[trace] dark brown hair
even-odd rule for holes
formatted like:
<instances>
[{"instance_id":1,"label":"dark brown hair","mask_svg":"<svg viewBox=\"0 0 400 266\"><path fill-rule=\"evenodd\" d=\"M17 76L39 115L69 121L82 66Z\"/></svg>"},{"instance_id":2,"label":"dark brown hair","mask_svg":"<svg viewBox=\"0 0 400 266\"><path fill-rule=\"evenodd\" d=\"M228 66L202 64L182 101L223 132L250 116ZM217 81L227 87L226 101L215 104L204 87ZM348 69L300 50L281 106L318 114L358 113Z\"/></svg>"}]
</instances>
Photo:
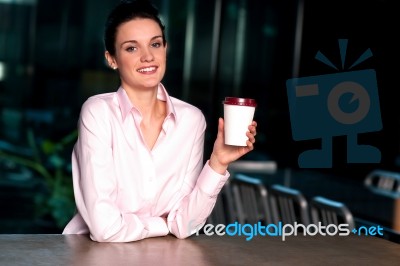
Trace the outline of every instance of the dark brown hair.
<instances>
[{"instance_id":1,"label":"dark brown hair","mask_svg":"<svg viewBox=\"0 0 400 266\"><path fill-rule=\"evenodd\" d=\"M116 33L119 26L123 23L127 22L136 18L146 18L154 20L160 27L162 31L163 45L165 46L166 42L165 33L165 27L159 17L159 13L157 8L148 0L142 0L130 1L124 0L119 3L110 13L105 24L104 39L105 48L111 55L115 55L115 45Z\"/></svg>"}]
</instances>

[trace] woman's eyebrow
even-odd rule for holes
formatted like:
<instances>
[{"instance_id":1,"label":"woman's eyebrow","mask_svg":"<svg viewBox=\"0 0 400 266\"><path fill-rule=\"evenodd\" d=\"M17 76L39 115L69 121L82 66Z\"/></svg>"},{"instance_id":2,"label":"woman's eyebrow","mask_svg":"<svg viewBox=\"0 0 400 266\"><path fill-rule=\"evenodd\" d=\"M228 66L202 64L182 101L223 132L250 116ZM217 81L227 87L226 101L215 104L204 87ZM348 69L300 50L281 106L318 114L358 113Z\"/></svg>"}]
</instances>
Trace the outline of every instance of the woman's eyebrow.
<instances>
[{"instance_id":1,"label":"woman's eyebrow","mask_svg":"<svg viewBox=\"0 0 400 266\"><path fill-rule=\"evenodd\" d=\"M122 46L127 43L139 43L135 40L128 40L123 42L122 42L120 46ZM162 35L158 35L153 37L149 40L152 41L153 41L153 40L158 38L162 38Z\"/></svg>"},{"instance_id":2,"label":"woman's eyebrow","mask_svg":"<svg viewBox=\"0 0 400 266\"><path fill-rule=\"evenodd\" d=\"M158 35L153 37L150 39L152 40L159 38L162 38L162 35Z\"/></svg>"}]
</instances>

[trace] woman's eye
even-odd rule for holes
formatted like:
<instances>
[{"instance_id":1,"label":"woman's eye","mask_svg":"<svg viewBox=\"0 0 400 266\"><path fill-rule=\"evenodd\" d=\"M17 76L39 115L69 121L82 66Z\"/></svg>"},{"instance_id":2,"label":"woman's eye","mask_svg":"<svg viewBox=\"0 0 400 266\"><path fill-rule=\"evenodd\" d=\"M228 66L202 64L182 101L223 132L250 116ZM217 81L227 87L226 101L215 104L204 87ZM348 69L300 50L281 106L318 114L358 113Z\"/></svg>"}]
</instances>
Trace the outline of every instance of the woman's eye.
<instances>
[{"instance_id":1,"label":"woman's eye","mask_svg":"<svg viewBox=\"0 0 400 266\"><path fill-rule=\"evenodd\" d=\"M156 43L152 43L151 46L157 48L161 47L161 43L159 42L154 42Z\"/></svg>"},{"instance_id":2,"label":"woman's eye","mask_svg":"<svg viewBox=\"0 0 400 266\"><path fill-rule=\"evenodd\" d=\"M137 48L132 46L128 47L126 49L127 52L132 52L137 50Z\"/></svg>"}]
</instances>

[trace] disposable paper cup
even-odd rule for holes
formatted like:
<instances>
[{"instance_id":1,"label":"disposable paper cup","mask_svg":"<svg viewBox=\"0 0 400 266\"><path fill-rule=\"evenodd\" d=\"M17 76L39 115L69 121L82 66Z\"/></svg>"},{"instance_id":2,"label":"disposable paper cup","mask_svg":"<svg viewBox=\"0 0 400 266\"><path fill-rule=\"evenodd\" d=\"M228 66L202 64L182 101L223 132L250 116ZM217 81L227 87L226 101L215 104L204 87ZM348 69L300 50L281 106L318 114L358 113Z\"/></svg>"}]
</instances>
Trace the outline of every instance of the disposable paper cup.
<instances>
[{"instance_id":1,"label":"disposable paper cup","mask_svg":"<svg viewBox=\"0 0 400 266\"><path fill-rule=\"evenodd\" d=\"M256 101L253 99L246 98L226 97L223 102L224 108L224 126L225 144L229 145L240 146L247 146L246 142L248 138L245 133L248 131L248 126L252 123L255 111L256 105Z\"/></svg>"}]
</instances>

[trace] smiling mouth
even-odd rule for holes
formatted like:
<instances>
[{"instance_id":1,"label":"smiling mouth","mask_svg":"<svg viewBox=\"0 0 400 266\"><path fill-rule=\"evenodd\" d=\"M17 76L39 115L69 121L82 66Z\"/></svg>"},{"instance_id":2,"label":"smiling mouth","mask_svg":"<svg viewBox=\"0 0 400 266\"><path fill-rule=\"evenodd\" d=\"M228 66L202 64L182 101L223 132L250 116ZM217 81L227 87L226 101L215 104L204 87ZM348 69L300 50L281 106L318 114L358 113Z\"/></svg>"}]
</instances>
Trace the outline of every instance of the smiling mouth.
<instances>
[{"instance_id":1,"label":"smiling mouth","mask_svg":"<svg viewBox=\"0 0 400 266\"><path fill-rule=\"evenodd\" d=\"M140 73L152 73L156 71L157 67L151 66L153 67L147 67L138 69L137 71Z\"/></svg>"}]
</instances>

